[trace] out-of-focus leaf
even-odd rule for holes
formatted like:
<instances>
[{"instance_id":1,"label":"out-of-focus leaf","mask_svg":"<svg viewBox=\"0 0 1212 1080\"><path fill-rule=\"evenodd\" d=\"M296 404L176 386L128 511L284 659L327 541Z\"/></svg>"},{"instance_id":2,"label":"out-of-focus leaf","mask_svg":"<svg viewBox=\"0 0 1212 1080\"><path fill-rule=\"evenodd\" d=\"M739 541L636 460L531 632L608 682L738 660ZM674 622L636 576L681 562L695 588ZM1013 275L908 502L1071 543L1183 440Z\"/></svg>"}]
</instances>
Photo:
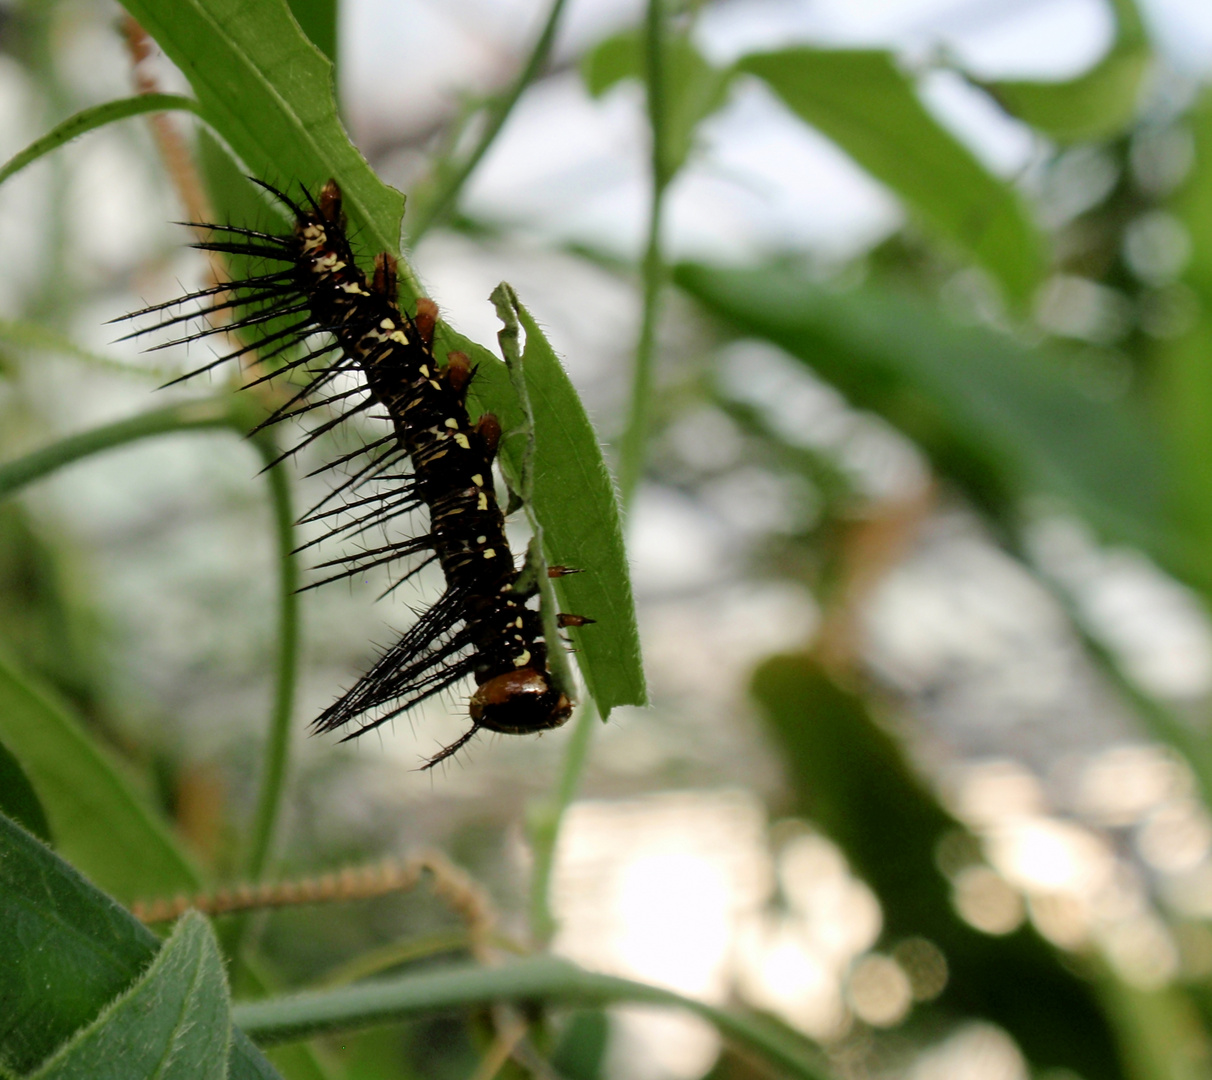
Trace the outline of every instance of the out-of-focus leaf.
<instances>
[{"instance_id":1,"label":"out-of-focus leaf","mask_svg":"<svg viewBox=\"0 0 1212 1080\"><path fill-rule=\"evenodd\" d=\"M84 879L73 868L9 820L0 815L0 958L0 1064L23 1074L44 1060L78 1029L93 1020L107 1004L130 986L151 963L160 945L158 939L123 908ZM281 1080L243 1033L233 1032L229 1061L229 1080Z\"/></svg>"},{"instance_id":2,"label":"out-of-focus leaf","mask_svg":"<svg viewBox=\"0 0 1212 1080\"><path fill-rule=\"evenodd\" d=\"M1182 283L1193 292L1189 325L1182 335L1155 345L1153 359L1157 372L1157 407L1176 490L1175 511L1198 538L1204 564L1212 563L1212 450L1212 95L1207 94L1190 116L1195 146L1195 159L1188 182L1176 206L1191 240L1191 257ZM1212 595L1212 565L1201 584Z\"/></svg>"},{"instance_id":3,"label":"out-of-focus leaf","mask_svg":"<svg viewBox=\"0 0 1212 1080\"><path fill-rule=\"evenodd\" d=\"M991 175L968 149L940 125L923 106L910 79L901 72L888 52L868 50L827 50L800 47L741 58L736 68L762 78L800 118L830 138L875 178L888 186L932 229L965 252L999 281L1012 301L1024 305L1040 282L1044 268L1043 242L1021 199L1010 185Z\"/></svg>"},{"instance_id":4,"label":"out-of-focus leaf","mask_svg":"<svg viewBox=\"0 0 1212 1080\"><path fill-rule=\"evenodd\" d=\"M610 1034L610 1024L608 1014L601 1010L578 1010L571 1015L552 1056L551 1063L558 1075L569 1080L600 1080L605 1053Z\"/></svg>"},{"instance_id":5,"label":"out-of-focus leaf","mask_svg":"<svg viewBox=\"0 0 1212 1080\"><path fill-rule=\"evenodd\" d=\"M1096 977L1108 1015L1112 1018L1133 1078L1145 1080L1168 1080L1173 1077L1206 1077L1212 1055L1207 1028L1203 1025L1197 1006L1184 990L1177 986L1165 986L1151 991L1127 985L1107 970L1101 970Z\"/></svg>"},{"instance_id":6,"label":"out-of-focus leaf","mask_svg":"<svg viewBox=\"0 0 1212 1080\"><path fill-rule=\"evenodd\" d=\"M43 805L59 850L95 881L124 900L197 890L199 877L174 842L166 826L144 804L114 764L68 710L19 674L4 657L0 657L0 737L27 774Z\"/></svg>"},{"instance_id":7,"label":"out-of-focus leaf","mask_svg":"<svg viewBox=\"0 0 1212 1080\"><path fill-rule=\"evenodd\" d=\"M49 824L44 811L31 784L17 761L0 742L0 814L6 815L48 844L52 842Z\"/></svg>"},{"instance_id":8,"label":"out-of-focus leaf","mask_svg":"<svg viewBox=\"0 0 1212 1080\"><path fill-rule=\"evenodd\" d=\"M692 149L695 129L700 122L724 104L732 71L713 67L698 51L686 35L671 35L665 40L662 58L664 62L667 166L672 173L681 167ZM598 97L615 84L627 78L645 79L643 34L633 29L606 39L585 55L581 67L583 80L591 95Z\"/></svg>"},{"instance_id":9,"label":"out-of-focus leaf","mask_svg":"<svg viewBox=\"0 0 1212 1080\"><path fill-rule=\"evenodd\" d=\"M925 303L884 290L825 291L794 270L778 266L752 270L725 270L684 264L675 270L675 281L744 332L773 342L809 365L859 406L879 413L918 443L939 473L956 483L995 520L1012 518L1021 497L1042 492L1063 498L1103 531L1146 548L1172 568L1188 572L1196 564L1185 538L1167 519L1162 465L1156 441L1141 418L1121 404L1097 400L1085 392L1055 356L1046 356L997 331L952 323Z\"/></svg>"},{"instance_id":10,"label":"out-of-focus leaf","mask_svg":"<svg viewBox=\"0 0 1212 1080\"><path fill-rule=\"evenodd\" d=\"M1150 51L1140 15L1133 0L1112 0L1118 23L1116 39L1110 51L1095 67L1077 78L1060 82L970 80L991 94L1006 111L1060 142L1088 141L1109 138L1127 129L1135 118L1143 79L1149 67Z\"/></svg>"},{"instance_id":11,"label":"out-of-focus leaf","mask_svg":"<svg viewBox=\"0 0 1212 1080\"><path fill-rule=\"evenodd\" d=\"M1009 113L1061 143L1101 140L1115 136L1128 128L1136 116L1142 81L1149 67L1150 55L1145 48L1128 51L1114 51L1084 76L1064 82L1001 81L993 82L971 80L986 91Z\"/></svg>"},{"instance_id":12,"label":"out-of-focus leaf","mask_svg":"<svg viewBox=\"0 0 1212 1080\"><path fill-rule=\"evenodd\" d=\"M597 623L574 631L579 665L604 721L614 706L646 703L646 692L620 516L612 481L594 432L578 396L541 329L507 286L497 292L499 310L506 303L525 333L525 345L520 360L533 426L532 509L542 529L544 552L548 565L567 565L584 571L555 580L563 610L593 618ZM515 476L521 474L528 440L522 435L504 439Z\"/></svg>"},{"instance_id":13,"label":"out-of-focus leaf","mask_svg":"<svg viewBox=\"0 0 1212 1080\"><path fill-rule=\"evenodd\" d=\"M1025 928L1000 939L981 934L960 919L951 905L949 884L934 863L942 837L961 828L914 775L895 739L872 719L862 698L836 685L809 655L788 655L769 660L757 670L752 688L788 770L796 812L813 820L841 846L854 869L875 891L884 910L884 942L890 946L907 937L924 936L944 952L951 976L939 1004L967 1015L985 1017L1003 1026L1015 1038L1035 1068L1069 1068L1086 1077L1125 1077L1112 1033L1091 986L1072 972L1033 931Z\"/></svg>"},{"instance_id":14,"label":"out-of-focus leaf","mask_svg":"<svg viewBox=\"0 0 1212 1080\"><path fill-rule=\"evenodd\" d=\"M222 959L215 938L203 916L191 911L181 920L143 975L126 991L106 1007L98 1017L71 1037L31 1076L31 1080L226 1080L231 1031L229 1003Z\"/></svg>"}]
</instances>

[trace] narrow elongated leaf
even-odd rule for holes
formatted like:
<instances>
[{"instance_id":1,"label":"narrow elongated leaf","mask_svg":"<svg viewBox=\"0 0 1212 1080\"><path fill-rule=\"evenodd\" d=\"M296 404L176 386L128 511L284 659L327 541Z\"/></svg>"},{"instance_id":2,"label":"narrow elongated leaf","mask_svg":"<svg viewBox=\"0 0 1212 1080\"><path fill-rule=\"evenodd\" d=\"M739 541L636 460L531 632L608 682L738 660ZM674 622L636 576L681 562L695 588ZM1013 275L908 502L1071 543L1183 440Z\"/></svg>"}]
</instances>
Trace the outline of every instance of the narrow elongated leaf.
<instances>
[{"instance_id":1,"label":"narrow elongated leaf","mask_svg":"<svg viewBox=\"0 0 1212 1080\"><path fill-rule=\"evenodd\" d=\"M1212 550L1212 185L1207 181L1212 172L1212 97L1206 93L1203 101L1191 114L1191 130L1194 137L1195 161L1188 184L1175 205L1192 243L1191 257L1183 281L1196 298L1187 332L1154 346L1152 361L1158 371L1158 403L1165 436L1168 459L1176 484L1174 505L1181 518L1199 538L1204 563L1212 562L1207 553ZM1207 567L1203 583L1206 595L1212 595L1212 566Z\"/></svg>"},{"instance_id":2,"label":"narrow elongated leaf","mask_svg":"<svg viewBox=\"0 0 1212 1080\"><path fill-rule=\"evenodd\" d=\"M646 692L619 510L611 478L590 422L566 373L535 320L506 285L493 294L507 322L514 316L526 335L520 365L533 425L533 463L522 463L529 444L525 433L507 441L515 477L530 469L527 494L533 501L533 511L541 526L546 563L568 566L584 571L555 580L563 610L595 619L596 623L573 631L579 664L604 721L616 705L645 704Z\"/></svg>"},{"instance_id":3,"label":"narrow elongated leaf","mask_svg":"<svg viewBox=\"0 0 1212 1080\"><path fill-rule=\"evenodd\" d=\"M1036 1068L1071 1069L1083 1076L1122 1079L1130 1075L1121 1062L1115 1035L1090 984L1067 967L1053 949L1028 927L1001 938L982 934L960 919L951 904L951 887L936 865L935 854L944 835L962 828L915 775L896 740L870 714L863 698L835 684L810 655L791 655L772 658L756 671L752 688L787 770L797 812L814 821L841 846L855 871L874 889L884 909L884 940L888 945L921 934L942 950L951 974L939 1005L962 1015L988 1018L1008 1030Z\"/></svg>"},{"instance_id":4,"label":"narrow elongated leaf","mask_svg":"<svg viewBox=\"0 0 1212 1080\"><path fill-rule=\"evenodd\" d=\"M1136 117L1142 84L1150 62L1149 52L1143 47L1126 51L1114 51L1093 69L1079 78L1063 82L1005 81L972 81L991 95L1007 111L1060 143L1106 139L1125 131Z\"/></svg>"},{"instance_id":5,"label":"narrow elongated leaf","mask_svg":"<svg viewBox=\"0 0 1212 1080\"><path fill-rule=\"evenodd\" d=\"M175 110L198 111L198 102L179 95L157 93L140 95L108 102L82 110L58 125L0 167L0 183L48 153L87 132L134 115Z\"/></svg>"},{"instance_id":6,"label":"narrow elongated leaf","mask_svg":"<svg viewBox=\"0 0 1212 1080\"><path fill-rule=\"evenodd\" d=\"M23 678L5 657L0 657L0 737L24 770L43 803L59 850L98 883L125 900L197 889L198 876L177 847L164 824L147 808L115 765L64 706Z\"/></svg>"},{"instance_id":7,"label":"narrow elongated leaf","mask_svg":"<svg viewBox=\"0 0 1212 1080\"><path fill-rule=\"evenodd\" d=\"M1097 140L1111 137L1127 129L1136 117L1142 83L1149 67L1150 48L1141 17L1134 0L1110 0L1117 22L1116 38L1108 54L1089 71L1074 79L1059 82L991 81L970 80L991 94L1005 110L1060 142Z\"/></svg>"},{"instance_id":8,"label":"narrow elongated leaf","mask_svg":"<svg viewBox=\"0 0 1212 1080\"><path fill-rule=\"evenodd\" d=\"M676 281L744 332L772 341L809 365L861 407L873 409L918 442L939 472L961 486L990 516L1006 521L1026 494L1045 493L1063 497L1107 533L1145 547L1172 567L1190 569L1195 560L1186 540L1167 517L1157 437L1126 407L1090 397L1062 367L1059 357L1042 355L1007 336L981 327L956 325L922 302L883 290L825 291L791 269L724 270L686 264L675 271Z\"/></svg>"},{"instance_id":9,"label":"narrow elongated leaf","mask_svg":"<svg viewBox=\"0 0 1212 1080\"><path fill-rule=\"evenodd\" d=\"M0 814L6 815L48 844L52 842L49 824L44 811L31 784L14 756L0 742Z\"/></svg>"},{"instance_id":10,"label":"narrow elongated leaf","mask_svg":"<svg viewBox=\"0 0 1212 1080\"><path fill-rule=\"evenodd\" d=\"M338 14L336 0L289 0L290 10L306 35L335 66L338 62Z\"/></svg>"},{"instance_id":11,"label":"narrow elongated leaf","mask_svg":"<svg viewBox=\"0 0 1212 1080\"><path fill-rule=\"evenodd\" d=\"M149 967L161 942L120 905L89 883L73 868L8 819L0 815L0 969L0 1064L22 1074L38 1065L127 988ZM277 1074L241 1032L235 1032L229 1056L229 1080L277 1080Z\"/></svg>"},{"instance_id":12,"label":"narrow elongated leaf","mask_svg":"<svg viewBox=\"0 0 1212 1080\"><path fill-rule=\"evenodd\" d=\"M524 1002L548 1001L560 1005L597 1005L629 1001L683 1008L709 1021L730 1041L776 1066L778 1076L820 1080L830 1075L802 1037L757 1018L709 1006L666 989L587 971L552 956L536 956L494 968L459 965L329 991L302 993L263 1002L238 1003L232 1008L235 1019L263 1045L319 1034L376 1025L394 1020L507 1001Z\"/></svg>"},{"instance_id":13,"label":"narrow elongated leaf","mask_svg":"<svg viewBox=\"0 0 1212 1080\"><path fill-rule=\"evenodd\" d=\"M328 178L335 178L343 189L347 212L374 251L398 252L403 203L401 194L380 181L350 142L336 112L331 63L301 31L284 0L176 0L168 4L149 0L127 0L124 5L188 77L206 119L253 174L282 186L305 183L315 192Z\"/></svg>"},{"instance_id":14,"label":"narrow elongated leaf","mask_svg":"<svg viewBox=\"0 0 1212 1080\"><path fill-rule=\"evenodd\" d=\"M827 136L873 176L899 195L921 220L988 270L1016 303L1025 303L1040 280L1044 268L1042 239L1015 190L988 172L968 149L940 125L921 104L911 80L900 71L889 53L871 50L827 50L800 47L741 58L736 68L762 78L800 118Z\"/></svg>"},{"instance_id":15,"label":"narrow elongated leaf","mask_svg":"<svg viewBox=\"0 0 1212 1080\"><path fill-rule=\"evenodd\" d=\"M87 1026L80 1030L33 1074L30 1080L226 1080L231 1027L226 981L218 945L203 916L191 911L181 920L144 974Z\"/></svg>"}]
</instances>

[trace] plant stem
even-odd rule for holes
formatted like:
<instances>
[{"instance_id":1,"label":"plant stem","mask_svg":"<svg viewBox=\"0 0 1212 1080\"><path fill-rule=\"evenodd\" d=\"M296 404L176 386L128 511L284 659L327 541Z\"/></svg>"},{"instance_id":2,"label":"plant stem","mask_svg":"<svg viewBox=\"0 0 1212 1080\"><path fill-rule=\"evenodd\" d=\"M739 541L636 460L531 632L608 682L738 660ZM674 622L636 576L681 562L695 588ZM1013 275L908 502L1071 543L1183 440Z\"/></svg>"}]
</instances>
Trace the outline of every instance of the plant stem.
<instances>
[{"instance_id":1,"label":"plant stem","mask_svg":"<svg viewBox=\"0 0 1212 1080\"><path fill-rule=\"evenodd\" d=\"M586 762L598 713L592 701L586 701L578 711L565 752L560 777L555 792L528 807L528 830L534 859L530 887L530 929L536 947L548 945L557 927L550 909L550 888L559 833L565 812L575 797Z\"/></svg>"},{"instance_id":2,"label":"plant stem","mask_svg":"<svg viewBox=\"0 0 1212 1080\"><path fill-rule=\"evenodd\" d=\"M440 161L435 168L435 183L438 189L434 196L417 207L415 219L408 233L411 244L415 245L428 230L452 208L465 184L503 128L505 122L528 85L535 79L547 61L566 0L553 0L547 19L524 67L514 82L490 107L485 127L476 146L461 163L455 164L448 160Z\"/></svg>"},{"instance_id":3,"label":"plant stem","mask_svg":"<svg viewBox=\"0 0 1212 1080\"><path fill-rule=\"evenodd\" d=\"M226 428L240 430L234 417L230 398L224 397L182 403L151 411L70 437L0 466L0 498L67 465L91 455L148 437L187 430Z\"/></svg>"},{"instance_id":4,"label":"plant stem","mask_svg":"<svg viewBox=\"0 0 1212 1080\"><path fill-rule=\"evenodd\" d=\"M247 880L256 881L262 876L273 847L274 836L280 815L289 760L291 725L300 648L299 585L298 559L294 552L294 516L289 480L285 469L279 464L268 468L267 477L270 488L278 553L278 649L274 695L250 847L244 869ZM280 451L274 439L263 433L252 441L268 467L277 459Z\"/></svg>"},{"instance_id":5,"label":"plant stem","mask_svg":"<svg viewBox=\"0 0 1212 1080\"><path fill-rule=\"evenodd\" d=\"M664 194L670 178L666 140L663 47L663 0L649 0L646 19L646 57L647 109L651 132L651 166L652 190L647 244L643 264L643 311L633 373L631 411L620 448L619 465L620 498L625 516L644 465L660 296L665 274L661 243L661 225ZM564 814L578 792L597 718L597 709L588 701L579 712L566 750L558 786L553 796L537 804L531 811L530 836L534 859L531 882L530 909L531 933L537 945L546 945L557 927L551 913L549 892L556 848Z\"/></svg>"},{"instance_id":6,"label":"plant stem","mask_svg":"<svg viewBox=\"0 0 1212 1080\"><path fill-rule=\"evenodd\" d=\"M298 571L293 538L294 515L287 474L279 466L267 470L280 563L278 587L278 650L275 685L268 740L246 870L249 880L258 879L271 852L275 828L279 817L287 769L291 718L299 652ZM0 498L85 457L153 436L194 430L227 429L242 435L253 425L249 406L239 397L229 396L186 402L154 410L64 439L0 467ZM266 465L277 458L279 449L267 433L252 440Z\"/></svg>"},{"instance_id":7,"label":"plant stem","mask_svg":"<svg viewBox=\"0 0 1212 1080\"><path fill-rule=\"evenodd\" d=\"M649 0L645 28L646 50L647 107L651 134L651 197L646 247L642 265L643 294L641 323L634 361L630 410L620 445L618 464L619 485L624 512L628 509L643 470L650 419L654 358L665 270L661 244L664 195L671 177L667 162L663 49L663 0Z\"/></svg>"},{"instance_id":8,"label":"plant stem","mask_svg":"<svg viewBox=\"0 0 1212 1080\"><path fill-rule=\"evenodd\" d=\"M664 989L616 977L587 972L570 963L550 957L536 957L493 968L461 965L328 991L311 992L234 1005L233 1022L262 1045L298 1040L321 1034L387 1023L462 1007L481 1007L504 1001L522 1003L544 1001L567 1006L601 1006L616 1002L629 1001L682 1008L709 1020L727 1039L778 1067L780 1074L811 1080L823 1080L827 1073L814 1061L805 1042L784 1030L756 1019L721 1010Z\"/></svg>"}]
</instances>

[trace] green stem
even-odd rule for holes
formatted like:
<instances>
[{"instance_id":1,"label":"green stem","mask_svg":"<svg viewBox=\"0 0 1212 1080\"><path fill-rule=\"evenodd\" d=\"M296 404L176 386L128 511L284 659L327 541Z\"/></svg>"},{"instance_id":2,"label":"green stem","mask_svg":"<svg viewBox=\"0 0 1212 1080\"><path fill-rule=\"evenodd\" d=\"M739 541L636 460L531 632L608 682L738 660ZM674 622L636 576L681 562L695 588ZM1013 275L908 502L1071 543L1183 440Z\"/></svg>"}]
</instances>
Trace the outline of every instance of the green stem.
<instances>
[{"instance_id":1,"label":"green stem","mask_svg":"<svg viewBox=\"0 0 1212 1080\"><path fill-rule=\"evenodd\" d=\"M647 111L652 134L651 164L652 192L647 244L643 265L643 312L633 374L631 410L621 445L619 460L620 497L625 515L644 466L660 296L665 274L660 238L664 194L671 176L667 163L663 49L664 22L662 0L649 0L646 22ZM531 810L530 833L534 857L530 901L531 932L537 944L546 944L554 934L555 922L550 910L550 881L563 816L578 792L597 718L597 709L587 702L578 714L565 755L556 794Z\"/></svg>"},{"instance_id":2,"label":"green stem","mask_svg":"<svg viewBox=\"0 0 1212 1080\"><path fill-rule=\"evenodd\" d=\"M620 492L624 511L629 507L644 466L650 418L654 362L661 296L665 273L661 244L664 195L671 177L667 162L664 78L662 0L649 0L646 21L646 67L648 116L652 134L651 157L651 198L646 247L642 265L643 295L642 317L633 370L630 410L620 445L618 468Z\"/></svg>"},{"instance_id":3,"label":"green stem","mask_svg":"<svg viewBox=\"0 0 1212 1080\"><path fill-rule=\"evenodd\" d=\"M291 718L299 653L298 566L293 551L293 510L288 478L285 471L278 466L267 470L280 563L278 590L278 657L267 747L246 870L248 878L255 881L263 871L273 844L273 838L281 807L288 762ZM240 397L229 396L186 402L151 411L64 439L0 467L0 498L85 457L149 437L192 430L227 429L243 435L255 422L249 414L252 409ZM271 437L263 434L252 441L267 466L277 458L278 450Z\"/></svg>"},{"instance_id":4,"label":"green stem","mask_svg":"<svg viewBox=\"0 0 1212 1080\"><path fill-rule=\"evenodd\" d=\"M100 452L149 437L176 432L200 429L231 428L239 430L232 411L230 398L224 397L182 403L151 411L58 441L52 445L0 466L0 498L71 463Z\"/></svg>"},{"instance_id":5,"label":"green stem","mask_svg":"<svg viewBox=\"0 0 1212 1080\"><path fill-rule=\"evenodd\" d=\"M823 1080L827 1075L803 1040L757 1019L721 1010L661 988L620 978L588 972L568 962L549 957L537 957L494 968L462 965L348 987L237 1004L233 1008L233 1022L263 1046L317 1035L382 1024L453 1009L481 1007L500 1002L526 1003L544 1001L566 1006L600 1006L627 1001L681 1008L707 1019L731 1042L776 1066L782 1074L809 1080Z\"/></svg>"},{"instance_id":6,"label":"green stem","mask_svg":"<svg viewBox=\"0 0 1212 1080\"><path fill-rule=\"evenodd\" d=\"M300 648L299 587L298 559L294 552L294 516L289 479L285 469L272 463L279 457L279 449L274 439L263 434L252 440L267 466L278 552L278 648L274 696L250 847L244 870L247 881L260 880L272 851L275 832L280 816L289 761L291 726Z\"/></svg>"},{"instance_id":7,"label":"green stem","mask_svg":"<svg viewBox=\"0 0 1212 1080\"><path fill-rule=\"evenodd\" d=\"M586 701L578 711L565 752L559 781L555 792L550 796L538 801L529 808L527 825L534 859L530 887L530 930L536 946L541 947L549 943L556 930L556 923L550 909L550 888L559 833L564 815L577 793L598 717L597 710L592 701Z\"/></svg>"},{"instance_id":8,"label":"green stem","mask_svg":"<svg viewBox=\"0 0 1212 1080\"><path fill-rule=\"evenodd\" d=\"M497 137L522 94L543 68L550 52L566 0L554 0L543 28L524 67L512 85L491 106L485 127L476 146L462 162L456 165L444 160L435 167L438 190L433 197L417 207L414 221L408 232L410 241L414 246L428 230L452 208L465 184Z\"/></svg>"}]
</instances>

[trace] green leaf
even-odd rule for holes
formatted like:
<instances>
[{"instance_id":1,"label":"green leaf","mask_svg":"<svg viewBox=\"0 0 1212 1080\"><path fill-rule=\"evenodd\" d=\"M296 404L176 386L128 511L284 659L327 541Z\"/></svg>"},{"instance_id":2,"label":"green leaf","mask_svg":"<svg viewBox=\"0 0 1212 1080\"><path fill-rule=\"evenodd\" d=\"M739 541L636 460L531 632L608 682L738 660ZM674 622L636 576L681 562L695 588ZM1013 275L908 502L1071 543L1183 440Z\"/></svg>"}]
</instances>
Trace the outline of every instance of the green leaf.
<instances>
[{"instance_id":1,"label":"green leaf","mask_svg":"<svg viewBox=\"0 0 1212 1080\"><path fill-rule=\"evenodd\" d=\"M1114 1031L1103 1014L1094 989L1029 927L999 938L980 933L959 918L951 903L951 887L935 863L941 840L962 829L915 774L896 739L872 715L862 697L837 685L810 655L786 655L767 660L756 672L751 686L788 774L796 813L815 821L843 850L856 873L870 885L882 904L884 923L882 941L889 947L908 937L924 936L943 952L951 975L938 1005L947 1013L987 1018L1001 1025L1013 1036L1035 1068L1071 1069L1084 1077L1124 1078Z\"/></svg>"},{"instance_id":2,"label":"green leaf","mask_svg":"<svg viewBox=\"0 0 1212 1080\"><path fill-rule=\"evenodd\" d=\"M594 618L596 624L571 630L581 670L604 721L616 705L645 704L646 691L620 516L612 481L591 424L571 382L535 320L506 285L493 295L500 298L497 309L507 315L511 305L526 338L520 365L533 425L533 459L527 494L542 532L543 552L547 564L568 566L584 571L554 580L562 610ZM504 440L514 476L526 473L527 437L524 429L520 437Z\"/></svg>"},{"instance_id":3,"label":"green leaf","mask_svg":"<svg viewBox=\"0 0 1212 1080\"><path fill-rule=\"evenodd\" d=\"M231 1031L227 986L218 945L204 917L192 911L182 918L146 972L126 991L105 1008L97 1018L74 1035L30 1077L35 1080L226 1080Z\"/></svg>"},{"instance_id":4,"label":"green leaf","mask_svg":"<svg viewBox=\"0 0 1212 1080\"><path fill-rule=\"evenodd\" d=\"M888 186L936 233L962 250L999 280L1010 300L1023 306L1041 280L1044 268L1043 241L1014 188L990 174L967 148L940 125L923 106L910 79L900 71L890 53L872 50L827 50L799 47L776 52L750 55L739 60L736 69L761 77L800 118L826 135L875 178Z\"/></svg>"},{"instance_id":5,"label":"green leaf","mask_svg":"<svg viewBox=\"0 0 1212 1080\"><path fill-rule=\"evenodd\" d=\"M1182 284L1192 290L1192 317L1185 333L1155 345L1150 359L1156 370L1156 398L1170 472L1175 481L1174 508L1198 539L1205 596L1212 595L1212 459L1212 94L1206 93L1189 118L1194 142L1195 160L1190 176L1174 207L1192 242L1191 258Z\"/></svg>"},{"instance_id":6,"label":"green leaf","mask_svg":"<svg viewBox=\"0 0 1212 1080\"><path fill-rule=\"evenodd\" d=\"M1063 82L993 81L969 80L990 94L1005 111L1061 143L1108 139L1126 131L1136 118L1143 79L1149 68L1151 58L1147 48L1114 51L1094 68L1081 77Z\"/></svg>"},{"instance_id":7,"label":"green leaf","mask_svg":"<svg viewBox=\"0 0 1212 1080\"><path fill-rule=\"evenodd\" d=\"M77 1030L94 1019L108 1003L130 986L152 962L161 942L121 906L89 883L73 868L9 820L0 815L0 976L0 1064L23 1074L44 1060ZM234 1032L230 1055L229 1080L279 1080L274 1071L242 1032Z\"/></svg>"},{"instance_id":8,"label":"green leaf","mask_svg":"<svg viewBox=\"0 0 1212 1080\"><path fill-rule=\"evenodd\" d=\"M284 0L175 0L170 4L153 0L126 0L124 5L189 79L207 123L223 138L249 171L280 186L302 183L315 191L331 177L340 183L351 222L375 251L398 252L404 196L380 181L350 142L338 118L334 97L332 63L304 36Z\"/></svg>"},{"instance_id":9,"label":"green leaf","mask_svg":"<svg viewBox=\"0 0 1212 1080\"><path fill-rule=\"evenodd\" d=\"M338 13L336 0L289 0L290 9L300 27L307 37L335 66L338 61Z\"/></svg>"},{"instance_id":10,"label":"green leaf","mask_svg":"<svg viewBox=\"0 0 1212 1080\"><path fill-rule=\"evenodd\" d=\"M757 1018L715 1008L658 987L586 971L556 957L539 956L492 968L456 965L330 991L302 993L262 1002L238 1003L232 1008L235 1021L264 1045L463 1008L480 1007L504 1001L523 1003L546 1001L561 1005L599 1005L629 1001L683 1008L711 1022L725 1037L776 1066L778 1075L820 1080L830 1074L813 1056L804 1040Z\"/></svg>"},{"instance_id":11,"label":"green leaf","mask_svg":"<svg viewBox=\"0 0 1212 1080\"><path fill-rule=\"evenodd\" d=\"M732 72L713 67L697 50L686 34L669 35L663 43L667 165L671 173L681 167L693 147L694 132L698 124L724 104ZM597 98L618 82L628 78L645 79L644 36L640 30L632 29L606 39L585 55L581 67L582 77L590 94Z\"/></svg>"},{"instance_id":12,"label":"green leaf","mask_svg":"<svg viewBox=\"0 0 1212 1080\"><path fill-rule=\"evenodd\" d=\"M1008 81L981 81L969 76L970 81L988 91L1006 111L1062 143L1106 139L1125 131L1136 118L1143 78L1148 71L1151 53L1141 17L1133 0L1111 0L1117 19L1116 40L1107 55L1089 71L1075 79L1059 82Z\"/></svg>"},{"instance_id":13,"label":"green leaf","mask_svg":"<svg viewBox=\"0 0 1212 1080\"><path fill-rule=\"evenodd\" d=\"M689 264L676 268L674 280L743 332L771 341L810 366L858 406L879 413L917 442L939 473L960 486L994 520L1010 526L1023 497L1043 493L1064 498L1105 533L1145 547L1173 568L1192 565L1186 539L1167 518L1158 442L1140 417L1120 404L1098 400L1086 393L1057 356L1028 347L1011 337L986 328L954 324L924 302L873 287L841 292L824 290L796 270L778 266L749 270L724 270Z\"/></svg>"},{"instance_id":14,"label":"green leaf","mask_svg":"<svg viewBox=\"0 0 1212 1080\"><path fill-rule=\"evenodd\" d=\"M15 758L0 741L0 814L6 815L48 844L52 842L50 828L43 808L32 786Z\"/></svg>"},{"instance_id":15,"label":"green leaf","mask_svg":"<svg viewBox=\"0 0 1212 1080\"><path fill-rule=\"evenodd\" d=\"M43 803L60 851L100 885L125 900L196 890L199 877L175 844L166 826L148 809L114 763L64 705L20 675L7 659L0 655L0 737L22 767Z\"/></svg>"},{"instance_id":16,"label":"green leaf","mask_svg":"<svg viewBox=\"0 0 1212 1080\"><path fill-rule=\"evenodd\" d=\"M173 110L199 111L198 103L191 99L178 95L157 93L140 95L108 102L82 110L66 120L13 157L0 168L0 184L46 154L87 132L116 121L136 115Z\"/></svg>"}]
</instances>

